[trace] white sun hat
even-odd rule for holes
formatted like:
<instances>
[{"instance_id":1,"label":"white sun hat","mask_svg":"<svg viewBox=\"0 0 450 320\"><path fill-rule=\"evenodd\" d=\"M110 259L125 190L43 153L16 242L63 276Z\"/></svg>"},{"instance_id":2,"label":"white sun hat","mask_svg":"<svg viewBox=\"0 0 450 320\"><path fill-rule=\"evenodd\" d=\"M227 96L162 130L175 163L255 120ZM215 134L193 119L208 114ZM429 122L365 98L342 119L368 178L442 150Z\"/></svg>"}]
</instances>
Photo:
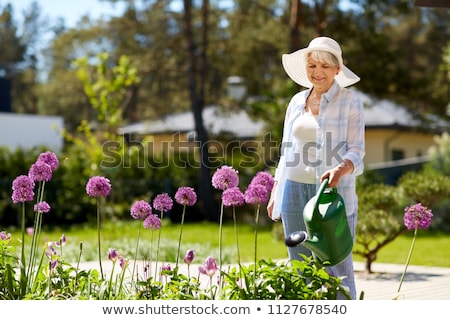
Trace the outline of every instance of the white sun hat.
<instances>
[{"instance_id":1,"label":"white sun hat","mask_svg":"<svg viewBox=\"0 0 450 320\"><path fill-rule=\"evenodd\" d=\"M317 37L310 42L307 48L304 48L289 54L282 54L282 64L287 75L294 81L304 87L311 88L313 85L308 79L306 71L307 55L310 52L314 50L320 50L330 52L338 59L340 66L340 72L336 75L335 79L341 87L345 87L350 86L360 81L359 77L343 64L342 53L340 46L334 39L327 37Z\"/></svg>"}]
</instances>

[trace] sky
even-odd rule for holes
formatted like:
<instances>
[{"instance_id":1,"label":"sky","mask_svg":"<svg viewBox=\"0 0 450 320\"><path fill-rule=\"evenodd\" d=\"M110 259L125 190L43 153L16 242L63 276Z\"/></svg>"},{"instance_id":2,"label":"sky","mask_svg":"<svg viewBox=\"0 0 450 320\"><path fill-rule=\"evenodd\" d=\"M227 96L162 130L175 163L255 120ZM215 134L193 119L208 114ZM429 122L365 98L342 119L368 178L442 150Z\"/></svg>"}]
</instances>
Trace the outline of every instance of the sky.
<instances>
[{"instance_id":1,"label":"sky","mask_svg":"<svg viewBox=\"0 0 450 320\"><path fill-rule=\"evenodd\" d=\"M121 2L114 4L108 1L90 0L36 0L41 8L43 17L48 17L51 21L56 22L59 17L64 18L67 27L75 27L77 22L85 15L89 15L92 19L97 19L102 17L107 18L115 15L119 15L123 12L124 6ZM17 18L22 19L22 11L28 8L34 0L0 0L0 7L4 7L7 3L11 3L14 9Z\"/></svg>"}]
</instances>

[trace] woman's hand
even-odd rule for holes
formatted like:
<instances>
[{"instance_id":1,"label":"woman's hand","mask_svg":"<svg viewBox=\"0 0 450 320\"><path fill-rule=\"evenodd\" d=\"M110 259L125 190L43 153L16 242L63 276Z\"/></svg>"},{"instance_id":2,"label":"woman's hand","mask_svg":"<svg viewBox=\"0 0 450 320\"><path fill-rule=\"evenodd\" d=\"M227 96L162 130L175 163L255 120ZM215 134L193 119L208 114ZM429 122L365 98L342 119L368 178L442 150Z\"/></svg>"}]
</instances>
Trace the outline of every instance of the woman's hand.
<instances>
[{"instance_id":1,"label":"woman's hand","mask_svg":"<svg viewBox=\"0 0 450 320\"><path fill-rule=\"evenodd\" d=\"M354 169L353 163L349 160L345 159L343 163L340 164L336 167L325 172L321 177L321 183L324 179L329 178L328 187L332 188L336 188L339 184L340 180L344 175L352 173Z\"/></svg>"}]
</instances>

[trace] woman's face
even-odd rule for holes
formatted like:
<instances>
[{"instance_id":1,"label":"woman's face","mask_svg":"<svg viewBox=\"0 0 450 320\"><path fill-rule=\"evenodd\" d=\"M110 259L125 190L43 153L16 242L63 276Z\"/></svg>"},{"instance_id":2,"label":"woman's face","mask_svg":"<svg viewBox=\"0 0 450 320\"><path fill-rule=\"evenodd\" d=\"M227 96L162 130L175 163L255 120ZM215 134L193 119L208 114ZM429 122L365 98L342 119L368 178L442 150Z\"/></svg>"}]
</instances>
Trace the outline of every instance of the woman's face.
<instances>
[{"instance_id":1,"label":"woman's face","mask_svg":"<svg viewBox=\"0 0 450 320\"><path fill-rule=\"evenodd\" d=\"M324 62L317 61L310 57L308 57L307 62L306 68L307 74L309 80L313 85L313 86L317 88L325 91L329 89L333 82L335 77L339 72L340 68L331 64Z\"/></svg>"}]
</instances>

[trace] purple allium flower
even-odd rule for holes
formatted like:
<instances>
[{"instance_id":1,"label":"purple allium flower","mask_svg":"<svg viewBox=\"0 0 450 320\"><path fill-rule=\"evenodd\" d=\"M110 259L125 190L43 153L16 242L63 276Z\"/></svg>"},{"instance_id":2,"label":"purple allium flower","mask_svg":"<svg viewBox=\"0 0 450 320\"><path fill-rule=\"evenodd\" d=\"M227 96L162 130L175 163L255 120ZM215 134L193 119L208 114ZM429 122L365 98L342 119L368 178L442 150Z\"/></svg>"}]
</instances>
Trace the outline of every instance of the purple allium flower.
<instances>
[{"instance_id":1,"label":"purple allium flower","mask_svg":"<svg viewBox=\"0 0 450 320\"><path fill-rule=\"evenodd\" d=\"M156 210L163 212L171 210L173 206L173 201L171 197L166 193L160 193L162 194L158 194L153 201L153 205Z\"/></svg>"},{"instance_id":2,"label":"purple allium flower","mask_svg":"<svg viewBox=\"0 0 450 320\"><path fill-rule=\"evenodd\" d=\"M50 211L50 206L47 202L43 201L34 205L34 212L47 213Z\"/></svg>"},{"instance_id":3,"label":"purple allium flower","mask_svg":"<svg viewBox=\"0 0 450 320\"><path fill-rule=\"evenodd\" d=\"M244 194L240 191L239 187L233 187L225 190L222 194L222 201L224 205L224 206L228 207L233 206L242 206L244 203Z\"/></svg>"},{"instance_id":4,"label":"purple allium flower","mask_svg":"<svg viewBox=\"0 0 450 320\"><path fill-rule=\"evenodd\" d=\"M44 161L38 160L31 166L28 174L31 179L35 181L50 181L52 177L52 170L49 164L45 163Z\"/></svg>"},{"instance_id":5,"label":"purple allium flower","mask_svg":"<svg viewBox=\"0 0 450 320\"><path fill-rule=\"evenodd\" d=\"M109 248L108 251L108 259L112 261L117 261L119 257L119 255L116 249L112 248Z\"/></svg>"},{"instance_id":6,"label":"purple allium flower","mask_svg":"<svg viewBox=\"0 0 450 320\"><path fill-rule=\"evenodd\" d=\"M225 165L218 169L217 169L212 178L212 185L217 189L222 190L226 190L226 189L238 186L239 180L238 173L239 172L230 166Z\"/></svg>"},{"instance_id":7,"label":"purple allium flower","mask_svg":"<svg viewBox=\"0 0 450 320\"><path fill-rule=\"evenodd\" d=\"M7 240L11 239L11 235L10 233L6 233L6 231L1 231L0 234L0 240L6 241Z\"/></svg>"},{"instance_id":8,"label":"purple allium flower","mask_svg":"<svg viewBox=\"0 0 450 320\"><path fill-rule=\"evenodd\" d=\"M186 251L184 258L184 262L189 265L190 264L193 262L194 258L194 250L190 249Z\"/></svg>"},{"instance_id":9,"label":"purple allium flower","mask_svg":"<svg viewBox=\"0 0 450 320\"><path fill-rule=\"evenodd\" d=\"M204 264L199 266L198 268L200 273L206 275L210 277L210 278L213 277L217 270L218 270L216 260L212 257L210 256L206 258Z\"/></svg>"},{"instance_id":10,"label":"purple allium flower","mask_svg":"<svg viewBox=\"0 0 450 320\"><path fill-rule=\"evenodd\" d=\"M46 163L50 166L52 171L56 170L59 165L59 162L57 158L56 154L50 151L46 151L48 152L41 153L38 157L37 161L42 161Z\"/></svg>"},{"instance_id":11,"label":"purple allium flower","mask_svg":"<svg viewBox=\"0 0 450 320\"><path fill-rule=\"evenodd\" d=\"M131 216L135 219L143 220L149 216L151 213L152 215L152 210L151 205L147 202L143 200L139 200L134 203L131 208Z\"/></svg>"},{"instance_id":12,"label":"purple allium flower","mask_svg":"<svg viewBox=\"0 0 450 320\"><path fill-rule=\"evenodd\" d=\"M197 196L193 188L189 187L179 187L175 195L175 199L179 204L183 205L192 206L196 203L197 199Z\"/></svg>"},{"instance_id":13,"label":"purple allium flower","mask_svg":"<svg viewBox=\"0 0 450 320\"><path fill-rule=\"evenodd\" d=\"M161 221L157 214L149 214L145 219L143 223L145 229L157 230L160 229L161 225Z\"/></svg>"},{"instance_id":14,"label":"purple allium flower","mask_svg":"<svg viewBox=\"0 0 450 320\"><path fill-rule=\"evenodd\" d=\"M87 184L86 187L86 191L89 196L94 197L105 197L109 195L111 191L111 187L110 180L107 178L100 176L94 176L89 179Z\"/></svg>"},{"instance_id":15,"label":"purple allium flower","mask_svg":"<svg viewBox=\"0 0 450 320\"><path fill-rule=\"evenodd\" d=\"M12 186L13 193L12 194L12 199L14 203L29 201L32 201L34 197L34 193L33 188L34 190L35 185L34 181L29 177L24 175L20 175L22 176L19 176L13 181Z\"/></svg>"},{"instance_id":16,"label":"purple allium flower","mask_svg":"<svg viewBox=\"0 0 450 320\"><path fill-rule=\"evenodd\" d=\"M274 180L273 176L269 173L264 171L260 171L254 176L251 182L251 184L258 184L262 185L266 187L269 193L272 191L274 184Z\"/></svg>"},{"instance_id":17,"label":"purple allium flower","mask_svg":"<svg viewBox=\"0 0 450 320\"><path fill-rule=\"evenodd\" d=\"M427 229L431 223L431 219L433 215L431 210L424 206L420 202L414 205L408 206L404 209L404 224L409 230L414 229Z\"/></svg>"},{"instance_id":18,"label":"purple allium flower","mask_svg":"<svg viewBox=\"0 0 450 320\"><path fill-rule=\"evenodd\" d=\"M251 183L246 190L244 196L245 202L249 204L260 204L265 203L268 199L268 191L266 187L260 184L253 184Z\"/></svg>"}]
</instances>

